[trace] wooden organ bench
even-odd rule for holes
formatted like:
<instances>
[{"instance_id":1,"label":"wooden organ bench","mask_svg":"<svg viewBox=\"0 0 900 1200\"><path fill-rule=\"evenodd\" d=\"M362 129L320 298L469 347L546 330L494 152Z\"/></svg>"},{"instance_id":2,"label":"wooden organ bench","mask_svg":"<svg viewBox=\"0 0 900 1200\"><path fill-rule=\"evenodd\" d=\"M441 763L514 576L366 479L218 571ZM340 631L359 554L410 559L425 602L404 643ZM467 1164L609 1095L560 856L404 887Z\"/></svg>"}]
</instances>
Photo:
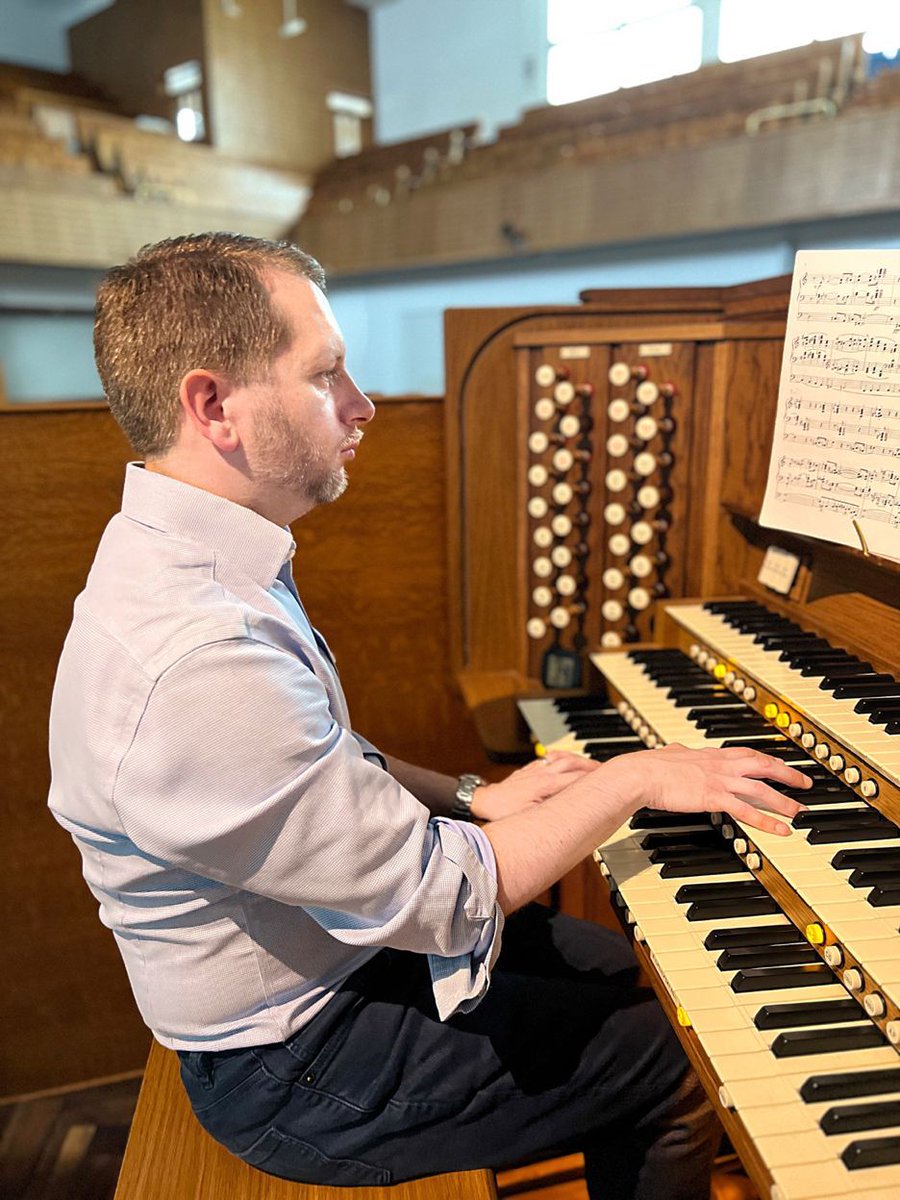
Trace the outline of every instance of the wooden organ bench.
<instances>
[{"instance_id":1,"label":"wooden organ bench","mask_svg":"<svg viewBox=\"0 0 900 1200\"><path fill-rule=\"evenodd\" d=\"M252 1168L215 1142L196 1121L179 1079L177 1054L154 1043L149 1056L114 1200L238 1200L497 1200L493 1173L487 1169L433 1176L393 1186L351 1188L301 1184L271 1176Z\"/></svg>"}]
</instances>

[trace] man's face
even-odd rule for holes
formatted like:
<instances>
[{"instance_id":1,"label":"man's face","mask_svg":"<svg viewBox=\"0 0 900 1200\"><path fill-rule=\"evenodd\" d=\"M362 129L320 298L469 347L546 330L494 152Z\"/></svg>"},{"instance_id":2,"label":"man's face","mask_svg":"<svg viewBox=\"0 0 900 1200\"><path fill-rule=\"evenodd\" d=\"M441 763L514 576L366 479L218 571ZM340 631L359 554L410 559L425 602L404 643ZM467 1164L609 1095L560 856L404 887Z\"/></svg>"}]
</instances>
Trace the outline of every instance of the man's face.
<instances>
[{"instance_id":1,"label":"man's face","mask_svg":"<svg viewBox=\"0 0 900 1200\"><path fill-rule=\"evenodd\" d=\"M273 303L285 316L294 334L290 346L275 360L268 380L255 386L250 435L244 439L248 468L255 483L263 487L267 493L297 502L302 512L337 499L347 487L346 462L354 457L354 449L363 435L361 425L371 419L375 407L358 389L344 366L344 341L324 294L310 280L273 270L268 280Z\"/></svg>"}]
</instances>

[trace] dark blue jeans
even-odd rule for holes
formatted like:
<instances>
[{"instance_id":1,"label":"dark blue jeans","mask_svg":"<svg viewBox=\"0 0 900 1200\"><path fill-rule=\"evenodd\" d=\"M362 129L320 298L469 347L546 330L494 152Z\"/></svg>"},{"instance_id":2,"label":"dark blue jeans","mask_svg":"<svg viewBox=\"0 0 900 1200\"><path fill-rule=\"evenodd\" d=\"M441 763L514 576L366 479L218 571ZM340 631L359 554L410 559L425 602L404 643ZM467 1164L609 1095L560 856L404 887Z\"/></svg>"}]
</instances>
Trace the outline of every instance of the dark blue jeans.
<instances>
[{"instance_id":1,"label":"dark blue jeans","mask_svg":"<svg viewBox=\"0 0 900 1200\"><path fill-rule=\"evenodd\" d=\"M509 918L489 991L474 1011L441 1024L436 1017L425 959L405 952L384 949L351 978L320 1015L285 1043L224 1052L181 1052L182 1078L197 1117L212 1136L245 1161L272 1174L304 1182L337 1185L387 1184L423 1175L485 1167L498 1169L583 1150L590 1194L608 1200L707 1200L715 1131L709 1109L654 995L637 985L638 968L626 939L618 934L532 904Z\"/></svg>"}]
</instances>

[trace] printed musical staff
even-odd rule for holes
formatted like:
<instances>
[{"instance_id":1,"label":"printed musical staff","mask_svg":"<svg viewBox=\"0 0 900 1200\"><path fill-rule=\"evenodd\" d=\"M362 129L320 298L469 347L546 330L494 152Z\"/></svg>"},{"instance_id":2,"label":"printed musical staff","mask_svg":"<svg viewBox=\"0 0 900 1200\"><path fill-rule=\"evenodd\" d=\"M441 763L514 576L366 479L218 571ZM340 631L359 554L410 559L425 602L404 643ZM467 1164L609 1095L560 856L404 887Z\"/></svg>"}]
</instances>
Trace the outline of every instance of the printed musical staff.
<instances>
[{"instance_id":1,"label":"printed musical staff","mask_svg":"<svg viewBox=\"0 0 900 1200\"><path fill-rule=\"evenodd\" d=\"M816 251L797 254L768 484L761 519L764 524L859 547L858 530L864 530L868 546L875 552L900 560L900 251Z\"/></svg>"}]
</instances>

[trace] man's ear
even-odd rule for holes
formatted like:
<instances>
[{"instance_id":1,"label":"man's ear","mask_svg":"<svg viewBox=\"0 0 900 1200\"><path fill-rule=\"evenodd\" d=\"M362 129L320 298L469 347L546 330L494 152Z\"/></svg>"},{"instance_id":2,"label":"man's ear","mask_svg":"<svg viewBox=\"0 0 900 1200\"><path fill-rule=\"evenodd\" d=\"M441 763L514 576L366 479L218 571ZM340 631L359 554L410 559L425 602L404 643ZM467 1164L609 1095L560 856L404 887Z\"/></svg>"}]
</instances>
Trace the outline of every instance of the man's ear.
<instances>
[{"instance_id":1,"label":"man's ear","mask_svg":"<svg viewBox=\"0 0 900 1200\"><path fill-rule=\"evenodd\" d=\"M196 433L208 440L222 453L231 453L239 447L240 439L227 402L234 387L220 374L203 369L196 369L187 373L181 381L179 392L180 401L186 420Z\"/></svg>"}]
</instances>

